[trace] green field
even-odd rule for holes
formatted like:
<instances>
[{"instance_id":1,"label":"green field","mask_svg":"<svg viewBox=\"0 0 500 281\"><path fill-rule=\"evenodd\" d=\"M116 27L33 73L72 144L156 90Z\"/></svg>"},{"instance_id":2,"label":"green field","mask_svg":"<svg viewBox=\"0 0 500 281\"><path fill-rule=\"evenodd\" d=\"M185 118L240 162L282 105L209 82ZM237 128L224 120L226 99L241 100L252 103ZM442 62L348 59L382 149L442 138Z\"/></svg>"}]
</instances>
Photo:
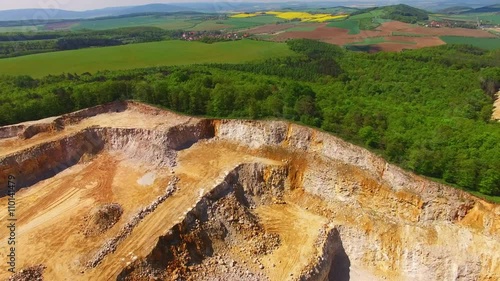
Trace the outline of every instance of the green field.
<instances>
[{"instance_id":1,"label":"green field","mask_svg":"<svg viewBox=\"0 0 500 281\"><path fill-rule=\"evenodd\" d=\"M413 42L403 41L391 40L387 40L383 37L372 37L370 38L366 38L362 41L348 44L346 45L359 45L357 46L366 45L370 45L382 43L391 43L406 44L413 45L417 43Z\"/></svg>"},{"instance_id":2,"label":"green field","mask_svg":"<svg viewBox=\"0 0 500 281\"><path fill-rule=\"evenodd\" d=\"M262 25L269 24L273 24L280 21L283 21L283 19L278 18L273 15L263 15L261 16L252 17L246 18L230 18L224 21L223 20L224 24L231 25L235 29L241 29L250 28Z\"/></svg>"},{"instance_id":3,"label":"green field","mask_svg":"<svg viewBox=\"0 0 500 281\"><path fill-rule=\"evenodd\" d=\"M381 24L385 22L392 21L390 20L380 18L384 12L383 10L375 10L370 12L369 12L352 16L343 21L332 22L327 25L330 27L336 27L341 28L348 29L351 35L359 34L361 30L372 30L376 28Z\"/></svg>"},{"instance_id":4,"label":"green field","mask_svg":"<svg viewBox=\"0 0 500 281\"><path fill-rule=\"evenodd\" d=\"M187 30L196 31L201 31L216 30L220 30L230 28L232 28L232 26L227 24L223 21L215 20L206 20L208 21L204 21L196 23Z\"/></svg>"},{"instance_id":5,"label":"green field","mask_svg":"<svg viewBox=\"0 0 500 281\"><path fill-rule=\"evenodd\" d=\"M491 50L496 49L500 49L500 38L478 38L468 37L448 36L442 36L441 39L448 44L467 44L471 45L485 49Z\"/></svg>"},{"instance_id":6,"label":"green field","mask_svg":"<svg viewBox=\"0 0 500 281\"><path fill-rule=\"evenodd\" d=\"M430 35L428 35L412 33L405 32L393 31L392 34L392 36L396 36L413 37L426 37Z\"/></svg>"},{"instance_id":7,"label":"green field","mask_svg":"<svg viewBox=\"0 0 500 281\"><path fill-rule=\"evenodd\" d=\"M454 15L440 14L436 14L430 15L430 19L440 21L444 20L459 21L472 22L476 23L478 18L480 20L484 23L487 23L500 24L500 14L494 13L480 13L478 14L464 14Z\"/></svg>"},{"instance_id":8,"label":"green field","mask_svg":"<svg viewBox=\"0 0 500 281\"><path fill-rule=\"evenodd\" d=\"M148 16L130 17L107 19L82 21L71 28L73 30L91 29L92 30L102 30L126 27L147 26L152 26L172 30L178 30L180 29L198 31L207 30L232 29L234 30L250 28L262 25L275 23L283 20L271 15L260 16L247 18L229 18L225 20L205 20L197 16Z\"/></svg>"},{"instance_id":9,"label":"green field","mask_svg":"<svg viewBox=\"0 0 500 281\"><path fill-rule=\"evenodd\" d=\"M381 9L378 9L373 11L361 14L355 15L349 18L352 19L361 19L374 18L382 16L384 13L385 12Z\"/></svg>"},{"instance_id":10,"label":"green field","mask_svg":"<svg viewBox=\"0 0 500 281\"><path fill-rule=\"evenodd\" d=\"M0 27L0 33L7 32L31 32L40 30L40 27L38 26L16 26L12 27Z\"/></svg>"},{"instance_id":11,"label":"green field","mask_svg":"<svg viewBox=\"0 0 500 281\"><path fill-rule=\"evenodd\" d=\"M353 34L352 35L361 33L360 32L359 21L355 20L348 19L343 21L332 22L327 25L329 27L334 27L341 28L349 30L349 34Z\"/></svg>"},{"instance_id":12,"label":"green field","mask_svg":"<svg viewBox=\"0 0 500 281\"><path fill-rule=\"evenodd\" d=\"M374 37L372 38L365 38L363 41L351 43L347 45L367 45L376 44L380 43L387 42L384 37Z\"/></svg>"},{"instance_id":13,"label":"green field","mask_svg":"<svg viewBox=\"0 0 500 281\"><path fill-rule=\"evenodd\" d=\"M192 27L198 22L186 17L162 16L141 16L139 17L133 17L119 18L109 19L95 20L83 21L77 24L72 27L73 30L89 29L94 30L101 30L119 28L125 27L148 26L152 26L175 30L178 29L187 29Z\"/></svg>"},{"instance_id":14,"label":"green field","mask_svg":"<svg viewBox=\"0 0 500 281\"><path fill-rule=\"evenodd\" d=\"M0 59L0 74L18 75L23 74L40 77L50 74L95 72L101 70L109 70L128 69L169 65L182 65L202 63L236 63L294 54L286 44L262 41L246 40L208 44L197 42L189 42L177 41L167 41L119 46L114 47L94 48L40 54L4 59Z\"/></svg>"}]
</instances>

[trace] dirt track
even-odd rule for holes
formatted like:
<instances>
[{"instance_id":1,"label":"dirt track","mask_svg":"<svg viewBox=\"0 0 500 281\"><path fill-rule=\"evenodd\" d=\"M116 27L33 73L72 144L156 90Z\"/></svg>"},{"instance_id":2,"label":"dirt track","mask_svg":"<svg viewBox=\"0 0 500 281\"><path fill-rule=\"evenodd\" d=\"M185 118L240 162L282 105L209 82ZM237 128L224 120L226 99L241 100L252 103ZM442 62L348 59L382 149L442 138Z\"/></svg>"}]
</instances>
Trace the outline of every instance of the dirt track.
<instances>
[{"instance_id":1,"label":"dirt track","mask_svg":"<svg viewBox=\"0 0 500 281\"><path fill-rule=\"evenodd\" d=\"M457 190L427 181L393 167L370 153L322 133L282 122L207 120L185 117L136 103L117 103L39 122L0 129L0 182L4 187L7 174L14 173L18 176L18 184L25 188L17 192L17 270L42 264L44 280L201 280L340 280L349 275L357 280L411 280L446 279L456 273L477 280L493 280L500 276L500 241L499 208ZM117 203L124 211L117 223L91 237L85 236L89 216L96 207ZM7 228L0 228L0 255L7 255ZM467 272L455 273L453 267L468 268ZM32 136L33 127L48 123ZM6 206L8 198L2 197L0 205ZM6 271L1 271L0 278L8 278ZM467 248L466 252L456 248L457 244ZM477 217L482 217L483 224L476 224ZM0 219L5 222L6 214L2 211ZM30 175L33 181L23 180Z\"/></svg>"}]
</instances>

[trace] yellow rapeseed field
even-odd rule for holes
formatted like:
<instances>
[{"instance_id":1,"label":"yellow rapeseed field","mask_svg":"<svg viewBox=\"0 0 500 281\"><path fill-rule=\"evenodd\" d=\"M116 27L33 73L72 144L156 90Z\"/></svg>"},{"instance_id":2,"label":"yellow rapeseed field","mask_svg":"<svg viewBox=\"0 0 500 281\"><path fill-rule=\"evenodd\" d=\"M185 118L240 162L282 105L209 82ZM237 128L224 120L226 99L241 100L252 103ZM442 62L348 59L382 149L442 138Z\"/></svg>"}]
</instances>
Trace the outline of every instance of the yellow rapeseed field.
<instances>
[{"instance_id":1,"label":"yellow rapeseed field","mask_svg":"<svg viewBox=\"0 0 500 281\"><path fill-rule=\"evenodd\" d=\"M311 14L307 12L283 12L269 11L265 14L274 15L279 18L290 20L295 19L299 19L302 21L307 22L305 21L314 22L323 22L325 21L339 19L347 17L347 15L342 15L320 14Z\"/></svg>"},{"instance_id":2,"label":"yellow rapeseed field","mask_svg":"<svg viewBox=\"0 0 500 281\"><path fill-rule=\"evenodd\" d=\"M254 17L259 15L262 13L239 13L241 14L237 14L230 16L233 18L243 18Z\"/></svg>"},{"instance_id":3,"label":"yellow rapeseed field","mask_svg":"<svg viewBox=\"0 0 500 281\"><path fill-rule=\"evenodd\" d=\"M330 15L326 15L324 16L315 18L308 20L311 22L323 22L327 21L332 20L342 19L347 17L347 15L335 15L337 16Z\"/></svg>"},{"instance_id":4,"label":"yellow rapeseed field","mask_svg":"<svg viewBox=\"0 0 500 281\"><path fill-rule=\"evenodd\" d=\"M320 14L311 14L307 12L286 12L268 11L264 14L273 15L282 19L290 20L295 19L299 19L304 22L323 22L331 20L341 19L347 17L347 15L342 15ZM230 17L234 18L246 18L258 16L264 13L238 13L240 14L235 14Z\"/></svg>"}]
</instances>

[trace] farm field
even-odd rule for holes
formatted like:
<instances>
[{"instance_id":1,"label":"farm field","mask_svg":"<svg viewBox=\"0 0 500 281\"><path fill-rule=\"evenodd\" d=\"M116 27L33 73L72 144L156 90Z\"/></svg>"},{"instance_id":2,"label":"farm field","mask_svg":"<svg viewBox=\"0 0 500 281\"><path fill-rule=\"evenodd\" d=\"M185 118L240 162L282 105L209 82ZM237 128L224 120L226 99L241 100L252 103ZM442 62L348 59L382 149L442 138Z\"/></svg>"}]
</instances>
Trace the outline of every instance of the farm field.
<instances>
[{"instance_id":1,"label":"farm field","mask_svg":"<svg viewBox=\"0 0 500 281\"><path fill-rule=\"evenodd\" d=\"M124 18L104 19L99 20L83 21L71 27L72 30L80 30L84 29L101 30L119 28L125 27L148 26L153 26L162 28L167 29L187 29L193 27L197 22L184 17L180 18L169 16L141 16L139 17L128 17Z\"/></svg>"},{"instance_id":2,"label":"farm field","mask_svg":"<svg viewBox=\"0 0 500 281\"><path fill-rule=\"evenodd\" d=\"M224 23L224 21L210 20L206 20L208 21L205 21L194 23L194 25L188 28L187 29L187 30L194 31L206 31L219 30L232 28L232 26L228 24Z\"/></svg>"},{"instance_id":3,"label":"farm field","mask_svg":"<svg viewBox=\"0 0 500 281\"><path fill-rule=\"evenodd\" d=\"M0 33L7 32L30 32L37 31L42 27L34 26L15 26L11 27L0 27Z\"/></svg>"},{"instance_id":4,"label":"farm field","mask_svg":"<svg viewBox=\"0 0 500 281\"><path fill-rule=\"evenodd\" d=\"M81 30L85 29L96 30L102 30L127 27L146 26L150 26L157 27L169 30L191 30L195 31L229 29L235 30L255 27L267 24L272 24L284 20L272 15L263 15L256 17L232 17L225 19L218 20L210 19L204 19L201 15L193 16L188 15L184 16L150 16L130 17L107 19L100 19L84 21L79 22L70 26L71 30Z\"/></svg>"},{"instance_id":5,"label":"farm field","mask_svg":"<svg viewBox=\"0 0 500 281\"><path fill-rule=\"evenodd\" d=\"M491 50L500 48L500 38L474 38L470 37L448 36L441 36L440 38L445 42L448 44L467 44L482 48Z\"/></svg>"},{"instance_id":6,"label":"farm field","mask_svg":"<svg viewBox=\"0 0 500 281\"><path fill-rule=\"evenodd\" d=\"M229 19L223 21L224 24L231 25L233 29L242 29L255 27L268 24L274 24L278 22L283 21L283 19L278 18L273 15L263 15L259 16L242 18L227 18Z\"/></svg>"},{"instance_id":7,"label":"farm field","mask_svg":"<svg viewBox=\"0 0 500 281\"><path fill-rule=\"evenodd\" d=\"M294 54L286 44L262 41L243 40L237 41L209 44L198 42L174 41L167 41L119 46L114 47L94 48L41 54L5 59L0 60L0 74L21 75L28 75L39 77L51 74L95 72L101 70L109 70L128 69L168 65L181 65L203 63L236 63L245 62L273 57L286 56Z\"/></svg>"},{"instance_id":8,"label":"farm field","mask_svg":"<svg viewBox=\"0 0 500 281\"><path fill-rule=\"evenodd\" d=\"M303 22L323 22L327 21L343 19L349 15L344 14L340 15L336 15L321 13L316 13L312 14L307 12L293 11L280 12L274 11L269 11L264 14L275 16L274 17L287 20L295 20L299 19ZM230 18L255 18L264 17L263 13L242 13L236 14L231 16Z\"/></svg>"},{"instance_id":9,"label":"farm field","mask_svg":"<svg viewBox=\"0 0 500 281\"><path fill-rule=\"evenodd\" d=\"M439 14L433 14L429 16L433 20L442 20L463 21L476 22L477 20L478 19L485 23L500 24L500 14L492 13L482 13L478 14L461 14L457 15Z\"/></svg>"},{"instance_id":10,"label":"farm field","mask_svg":"<svg viewBox=\"0 0 500 281\"><path fill-rule=\"evenodd\" d=\"M147 26L157 27L169 30L191 30L195 31L210 30L219 30L223 29L238 30L258 27L263 25L280 23L294 19L301 18L303 22L320 22L344 19L348 15L333 15L325 13L317 14L312 14L305 12L269 12L266 14L261 13L249 14L237 14L230 16L226 19L213 19L210 14L202 15L195 14L154 16L150 15L146 16L136 16L76 21L71 21L53 24L53 23L38 27L42 30L67 29L76 31L81 30L102 30L128 27ZM13 28L13 31L22 31L21 28Z\"/></svg>"},{"instance_id":11,"label":"farm field","mask_svg":"<svg viewBox=\"0 0 500 281\"><path fill-rule=\"evenodd\" d=\"M335 22L332 22L328 24L328 27L335 27L345 29L347 29L351 35L359 34L361 30L360 31L359 22L356 20L349 19L347 20Z\"/></svg>"},{"instance_id":12,"label":"farm field","mask_svg":"<svg viewBox=\"0 0 500 281\"><path fill-rule=\"evenodd\" d=\"M477 40L479 46L487 46L488 49L500 47L498 37L493 34L486 31L460 28L430 28L394 21L382 23L380 26L372 30L359 30L355 20L349 20L341 22L335 22L321 25L313 31L302 30L292 31L288 30L273 37L273 40L280 41L285 41L289 39L306 38L320 40L329 43L348 47L350 50L352 45L357 45L356 50L370 50L369 46L372 46L374 51L400 51L404 49L415 49L426 47L442 45L448 43L439 38L445 36L457 36L467 39L464 43L468 40ZM448 41L458 42L456 38ZM368 47L359 48L359 46L368 46Z\"/></svg>"}]
</instances>

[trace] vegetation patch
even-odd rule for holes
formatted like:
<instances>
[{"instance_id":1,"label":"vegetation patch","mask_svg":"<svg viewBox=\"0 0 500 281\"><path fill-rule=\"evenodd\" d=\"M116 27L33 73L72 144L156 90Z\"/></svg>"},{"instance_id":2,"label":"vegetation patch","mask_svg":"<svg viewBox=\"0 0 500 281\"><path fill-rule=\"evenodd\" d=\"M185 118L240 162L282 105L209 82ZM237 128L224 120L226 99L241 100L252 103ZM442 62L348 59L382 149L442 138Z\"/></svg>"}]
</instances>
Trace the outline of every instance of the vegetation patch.
<instances>
[{"instance_id":1,"label":"vegetation patch","mask_svg":"<svg viewBox=\"0 0 500 281\"><path fill-rule=\"evenodd\" d=\"M484 49L491 50L499 49L500 47L500 38L475 38L471 37L449 36L441 36L440 38L445 42L448 44L465 44L470 45Z\"/></svg>"},{"instance_id":2,"label":"vegetation patch","mask_svg":"<svg viewBox=\"0 0 500 281\"><path fill-rule=\"evenodd\" d=\"M347 20L335 22L332 22L327 25L329 27L335 27L349 30L349 34L353 35L361 33L360 32L360 30L359 21L350 19Z\"/></svg>"}]
</instances>

